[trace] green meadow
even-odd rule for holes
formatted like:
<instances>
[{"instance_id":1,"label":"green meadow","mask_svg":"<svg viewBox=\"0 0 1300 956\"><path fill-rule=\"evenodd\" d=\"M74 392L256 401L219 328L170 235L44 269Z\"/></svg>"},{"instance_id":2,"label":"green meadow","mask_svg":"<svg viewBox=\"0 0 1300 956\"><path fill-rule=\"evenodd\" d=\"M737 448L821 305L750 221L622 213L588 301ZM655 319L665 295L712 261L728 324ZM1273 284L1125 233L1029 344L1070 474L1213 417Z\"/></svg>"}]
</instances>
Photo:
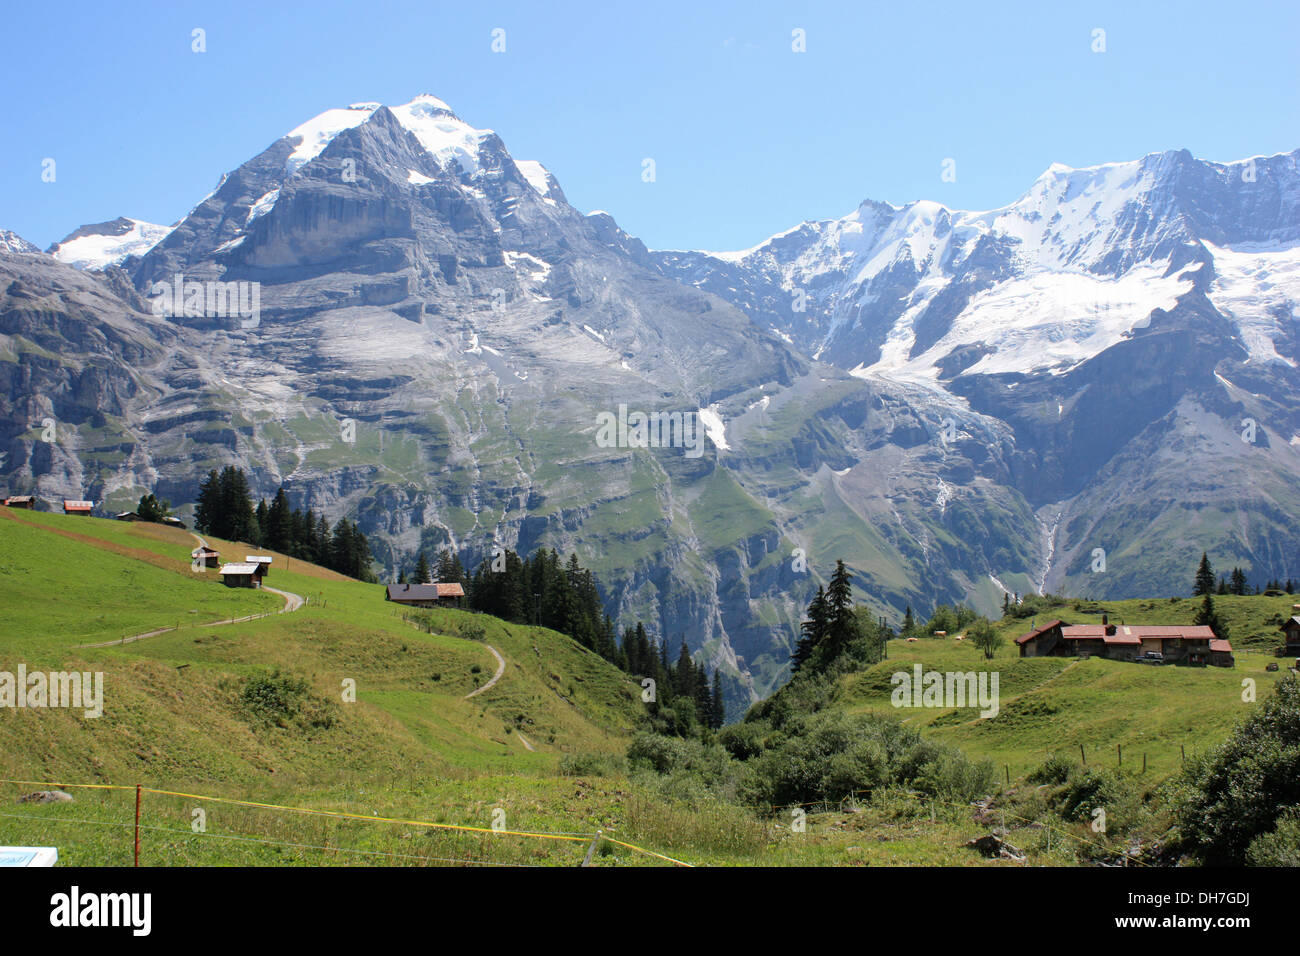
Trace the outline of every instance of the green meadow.
<instances>
[{"instance_id":1,"label":"green meadow","mask_svg":"<svg viewBox=\"0 0 1300 956\"><path fill-rule=\"evenodd\" d=\"M0 710L0 844L55 845L67 864L130 865L136 784L142 785L143 865L577 865L597 832L640 849L605 840L595 845L595 865L673 865L647 851L700 865L990 865L962 844L988 830L968 807L924 806L893 794L853 805L809 808L807 832L795 830L784 813L762 814L721 799L674 796L626 769L623 756L646 715L635 681L564 635L455 609L408 611L384 601L384 589L276 554L266 585L304 597L305 607L287 614L277 593L223 587L215 572L190 569L191 533L173 528L0 508L0 670L73 670L103 674L104 714L93 720L70 708ZM1219 606L1232 625L1239 666L1233 670L1164 668L1070 659L1020 660L1010 644L991 662L952 637L891 642L888 661L842 679L831 706L896 713L937 739L998 764L1000 785L1015 787L1050 754L1084 749L1090 763L1117 764L1120 745L1125 772L1139 773L1144 754L1152 787L1178 769L1183 751L1213 747L1254 704L1242 702L1242 679L1252 678L1262 699L1279 674L1264 671L1271 619L1290 608L1289 599L1224 598ZM928 670L999 670L1002 711L990 721L964 711L899 711L890 704L890 674L918 663ZM1113 619L1177 621L1195 612L1194 602L1113 602L1103 606ZM40 783L66 785L74 803L19 803ZM245 544L208 539L226 561L254 550ZM1069 863L1057 848L1032 848L1034 862ZM507 662L499 682L471 698L498 670L489 644ZM1090 604L1086 614L1064 606L1059 616L1083 622L1102 613ZM1009 634L1029 629L1024 621L999 624Z\"/></svg>"}]
</instances>

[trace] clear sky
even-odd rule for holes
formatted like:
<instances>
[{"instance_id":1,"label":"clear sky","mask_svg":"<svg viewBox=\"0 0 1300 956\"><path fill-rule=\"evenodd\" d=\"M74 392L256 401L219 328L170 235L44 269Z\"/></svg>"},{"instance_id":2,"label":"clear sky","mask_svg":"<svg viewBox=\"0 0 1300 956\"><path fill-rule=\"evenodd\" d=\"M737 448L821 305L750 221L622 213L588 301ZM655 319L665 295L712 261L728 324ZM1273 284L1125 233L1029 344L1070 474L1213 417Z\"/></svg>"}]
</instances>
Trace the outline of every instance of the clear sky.
<instances>
[{"instance_id":1,"label":"clear sky","mask_svg":"<svg viewBox=\"0 0 1300 956\"><path fill-rule=\"evenodd\" d=\"M1200 2L880 3L674 2L501 3L485 2L142 2L123 2L5 4L0 44L7 80L0 154L0 223L44 248L81 224L127 216L167 224L180 218L213 188L218 178L321 110L362 100L401 104L421 92L435 93L471 124L496 130L516 158L543 161L579 210L604 209L653 248L739 249L807 219L841 216L868 197L898 203L923 198L969 210L1010 203L1053 161L1081 167L1183 146L1199 157L1221 161L1300 148L1300 2ZM206 30L206 53L191 52L192 29ZM42 160L56 159L56 182L42 183ZM643 159L655 159L656 181L642 181ZM492 52L493 29L505 30L505 52ZM806 53L792 50L795 29L804 30ZM955 182L941 178L945 159L954 159ZM1105 52L1093 52L1096 29L1105 30Z\"/></svg>"}]
</instances>

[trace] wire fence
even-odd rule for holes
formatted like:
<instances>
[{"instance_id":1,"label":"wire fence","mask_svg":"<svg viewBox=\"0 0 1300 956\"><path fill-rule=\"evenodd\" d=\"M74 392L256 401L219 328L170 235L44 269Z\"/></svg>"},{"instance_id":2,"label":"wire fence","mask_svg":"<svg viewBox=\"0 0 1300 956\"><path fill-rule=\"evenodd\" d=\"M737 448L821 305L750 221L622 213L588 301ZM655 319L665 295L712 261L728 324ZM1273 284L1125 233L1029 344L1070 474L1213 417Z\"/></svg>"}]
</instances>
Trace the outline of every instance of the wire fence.
<instances>
[{"instance_id":1,"label":"wire fence","mask_svg":"<svg viewBox=\"0 0 1300 956\"><path fill-rule=\"evenodd\" d=\"M145 796L222 805L248 811L290 813L313 819L355 824L388 824L446 834L474 835L491 842L518 840L581 845L586 852L580 865L589 866L602 843L620 846L640 856L682 867L692 867L689 863L630 842L621 840L603 830L566 832L510 829L497 825L487 827L303 807L141 786L0 779L1 784L66 791L76 789L109 793L135 793L134 820L97 820L25 813L0 813L0 819L24 820L34 824L62 824L121 828L133 834L132 857L134 864L149 863L147 843L141 852L141 833L166 833L179 837L221 840L349 856L413 861L428 864L478 866L535 866L539 864L521 860L510 862L428 854L410 853L290 840L275 840L264 834L207 831L205 818L202 827L182 828L143 823L143 812L164 812L158 801L144 801Z\"/></svg>"}]
</instances>

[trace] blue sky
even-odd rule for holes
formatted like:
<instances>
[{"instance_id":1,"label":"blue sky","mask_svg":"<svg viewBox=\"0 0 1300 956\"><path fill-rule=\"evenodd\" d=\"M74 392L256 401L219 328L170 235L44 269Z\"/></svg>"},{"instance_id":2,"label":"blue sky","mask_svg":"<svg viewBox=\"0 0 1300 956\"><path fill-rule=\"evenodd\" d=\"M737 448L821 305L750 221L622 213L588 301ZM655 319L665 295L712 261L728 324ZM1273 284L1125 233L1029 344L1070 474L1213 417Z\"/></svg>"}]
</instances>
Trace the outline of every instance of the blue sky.
<instances>
[{"instance_id":1,"label":"blue sky","mask_svg":"<svg viewBox=\"0 0 1300 956\"><path fill-rule=\"evenodd\" d=\"M844 215L866 197L898 203L925 197L965 210L991 208L1012 201L1053 161L1080 167L1184 146L1200 157L1221 161L1300 148L1300 4L1290 3L797 3L751 2L447 3L436 2L188 3L162 2L11 4L4 13L0 46L11 92L3 101L4 146L0 151L0 224L44 247L81 225L125 215L166 224L182 216L227 172L323 109L360 101L405 102L422 91L444 98L466 122L498 131L515 157L543 161L579 210L604 209L653 248L741 249L803 220ZM207 53L191 53L191 30L205 29ZM44 158L57 160L57 182L40 181ZM642 182L642 159L656 160L656 182ZM505 29L505 53L491 51L493 29ZM794 29L806 31L806 53L792 52ZM1105 53L1091 51L1097 28L1105 29ZM947 158L955 160L956 182L940 178Z\"/></svg>"}]
</instances>

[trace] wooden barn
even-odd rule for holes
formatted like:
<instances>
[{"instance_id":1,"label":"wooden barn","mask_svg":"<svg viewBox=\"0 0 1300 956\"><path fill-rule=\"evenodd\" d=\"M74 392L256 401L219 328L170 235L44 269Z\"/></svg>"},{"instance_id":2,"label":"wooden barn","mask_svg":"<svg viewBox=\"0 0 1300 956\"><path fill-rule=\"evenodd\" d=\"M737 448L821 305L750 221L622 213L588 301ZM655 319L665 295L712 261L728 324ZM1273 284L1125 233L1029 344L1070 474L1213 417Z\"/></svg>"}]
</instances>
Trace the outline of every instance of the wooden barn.
<instances>
[{"instance_id":1,"label":"wooden barn","mask_svg":"<svg viewBox=\"0 0 1300 956\"><path fill-rule=\"evenodd\" d=\"M266 576L273 561L273 556L255 555L246 555L244 562L250 564L254 565L256 569L255 573L259 582Z\"/></svg>"},{"instance_id":2,"label":"wooden barn","mask_svg":"<svg viewBox=\"0 0 1300 956\"><path fill-rule=\"evenodd\" d=\"M219 573L227 587L249 587L256 588L261 586L261 579L258 573L258 564L246 563L229 563L221 567Z\"/></svg>"},{"instance_id":3,"label":"wooden barn","mask_svg":"<svg viewBox=\"0 0 1300 956\"><path fill-rule=\"evenodd\" d=\"M432 607L452 605L464 596L464 588L458 583L408 584L391 584L387 586L386 600L414 607Z\"/></svg>"},{"instance_id":4,"label":"wooden barn","mask_svg":"<svg viewBox=\"0 0 1300 956\"><path fill-rule=\"evenodd\" d=\"M1229 641L1218 637L1210 627L1191 625L1114 625L1104 616L1101 624L1070 625L1060 620L1054 620L1016 639L1021 657L1063 656L1074 657L1095 656L1115 660L1163 664L1169 663L1194 666L1210 665L1232 667L1235 661Z\"/></svg>"}]
</instances>

